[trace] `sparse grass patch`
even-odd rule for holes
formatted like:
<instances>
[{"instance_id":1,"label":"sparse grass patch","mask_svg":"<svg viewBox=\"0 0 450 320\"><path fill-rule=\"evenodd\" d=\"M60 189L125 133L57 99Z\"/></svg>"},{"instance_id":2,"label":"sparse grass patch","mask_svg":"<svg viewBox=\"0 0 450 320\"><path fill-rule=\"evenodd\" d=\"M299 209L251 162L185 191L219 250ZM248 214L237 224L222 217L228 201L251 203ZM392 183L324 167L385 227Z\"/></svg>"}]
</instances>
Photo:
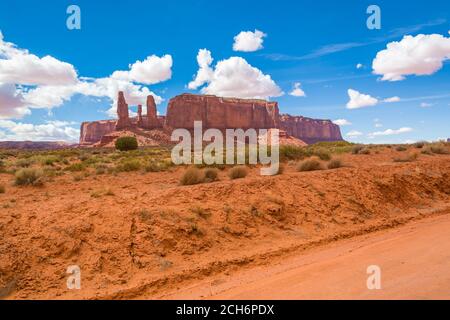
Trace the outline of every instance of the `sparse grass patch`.
<instances>
[{"instance_id":1,"label":"sparse grass patch","mask_svg":"<svg viewBox=\"0 0 450 320\"><path fill-rule=\"evenodd\" d=\"M190 211L195 214L204 219L210 218L211 214L210 210L206 209L203 208L199 206L195 206L195 207L190 208Z\"/></svg>"},{"instance_id":2,"label":"sparse grass patch","mask_svg":"<svg viewBox=\"0 0 450 320\"><path fill-rule=\"evenodd\" d=\"M148 172L161 172L166 171L170 168L171 164L171 162L167 161L160 161L153 159L149 161L149 162L145 167L145 171Z\"/></svg>"},{"instance_id":3,"label":"sparse grass patch","mask_svg":"<svg viewBox=\"0 0 450 320\"><path fill-rule=\"evenodd\" d=\"M322 170L322 166L321 162L317 159L313 158L309 159L307 159L299 163L297 167L297 171L303 172L308 171Z\"/></svg>"},{"instance_id":4,"label":"sparse grass patch","mask_svg":"<svg viewBox=\"0 0 450 320\"><path fill-rule=\"evenodd\" d=\"M140 161L137 159L127 159L123 161L117 166L117 170L120 172L129 172L136 171L140 170L142 166Z\"/></svg>"},{"instance_id":5,"label":"sparse grass patch","mask_svg":"<svg viewBox=\"0 0 450 320\"><path fill-rule=\"evenodd\" d=\"M31 166L35 162L30 158L21 158L23 159L18 159L15 164L18 167L23 168L27 168Z\"/></svg>"},{"instance_id":6,"label":"sparse grass patch","mask_svg":"<svg viewBox=\"0 0 450 320\"><path fill-rule=\"evenodd\" d=\"M238 166L230 169L229 174L230 179L234 180L237 179L245 178L247 176L248 172L248 171L247 167L243 166Z\"/></svg>"},{"instance_id":7,"label":"sparse grass patch","mask_svg":"<svg viewBox=\"0 0 450 320\"><path fill-rule=\"evenodd\" d=\"M43 184L42 177L43 179L43 171L39 169L27 168L25 168L20 170L15 173L15 184L18 185L22 186L27 185L39 186Z\"/></svg>"},{"instance_id":8,"label":"sparse grass patch","mask_svg":"<svg viewBox=\"0 0 450 320\"><path fill-rule=\"evenodd\" d=\"M398 146L394 149L397 151L402 152L407 150L407 147L402 145Z\"/></svg>"},{"instance_id":9,"label":"sparse grass patch","mask_svg":"<svg viewBox=\"0 0 450 320\"><path fill-rule=\"evenodd\" d=\"M75 163L66 167L64 170L72 172L80 172L85 170L86 168L85 164L81 163Z\"/></svg>"},{"instance_id":10,"label":"sparse grass patch","mask_svg":"<svg viewBox=\"0 0 450 320\"><path fill-rule=\"evenodd\" d=\"M411 153L409 154L394 158L393 161L396 162L412 162L417 160L418 158L418 154L416 153Z\"/></svg>"},{"instance_id":11,"label":"sparse grass patch","mask_svg":"<svg viewBox=\"0 0 450 320\"><path fill-rule=\"evenodd\" d=\"M204 178L203 172L199 169L195 167L189 167L184 173L180 181L181 185L194 185L203 182Z\"/></svg>"}]
</instances>

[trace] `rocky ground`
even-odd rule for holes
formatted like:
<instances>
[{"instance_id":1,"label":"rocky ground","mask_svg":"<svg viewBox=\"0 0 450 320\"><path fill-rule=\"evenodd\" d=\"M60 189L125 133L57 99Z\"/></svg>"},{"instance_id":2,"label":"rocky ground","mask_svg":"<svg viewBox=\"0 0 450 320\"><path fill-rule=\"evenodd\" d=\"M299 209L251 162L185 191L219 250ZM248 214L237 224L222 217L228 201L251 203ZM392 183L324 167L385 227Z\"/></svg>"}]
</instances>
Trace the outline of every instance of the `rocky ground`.
<instances>
[{"instance_id":1,"label":"rocky ground","mask_svg":"<svg viewBox=\"0 0 450 320\"><path fill-rule=\"evenodd\" d=\"M260 177L258 168L249 168L249 176L233 181L227 176L231 168L224 168L219 173L219 181L189 186L180 186L180 179L187 169L167 166L163 170L123 165L138 158L144 162L156 157L162 162L168 156L161 150L144 151L131 157L109 152L90 150L89 155L66 151L53 156L59 158L50 165L49 155L38 155L22 158L20 153L4 153L0 185L5 189L0 195L0 296L10 299L112 299L159 298L210 278L231 277L238 272L257 266L269 266L293 253L299 254L324 245L386 229L394 228L412 221L447 213L450 206L450 156L446 145L438 153L409 146L401 148L378 146L369 149L370 154L352 154L349 149L329 149L344 165L338 168L298 173L296 160L286 161L284 173L273 177ZM41 183L31 186L15 186L13 173L21 166L35 167L39 161L44 164L45 175ZM77 264L81 270L81 290L68 290L66 269Z\"/></svg>"}]
</instances>

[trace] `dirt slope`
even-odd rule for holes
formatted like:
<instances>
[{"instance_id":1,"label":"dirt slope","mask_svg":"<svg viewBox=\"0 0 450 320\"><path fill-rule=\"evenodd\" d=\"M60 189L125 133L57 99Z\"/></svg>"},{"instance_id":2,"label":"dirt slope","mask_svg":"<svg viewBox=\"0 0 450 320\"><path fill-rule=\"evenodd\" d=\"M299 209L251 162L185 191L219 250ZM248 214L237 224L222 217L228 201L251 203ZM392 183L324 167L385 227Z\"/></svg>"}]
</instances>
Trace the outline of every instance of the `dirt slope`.
<instances>
[{"instance_id":1,"label":"dirt slope","mask_svg":"<svg viewBox=\"0 0 450 320\"><path fill-rule=\"evenodd\" d=\"M395 226L435 214L450 206L450 156L429 156L412 163L393 163L389 155L354 156L349 155L343 159L354 167L316 172L299 173L289 166L284 174L276 177L260 177L256 168L247 179L229 181L224 171L219 182L188 187L177 185L183 169L172 172L140 174L128 173L92 177L77 182L65 175L41 188L25 188L9 187L7 194L1 195L0 234L0 284L3 296L16 299L33 298L153 298L192 284L210 275L231 274L248 266L271 264L277 257L358 235ZM82 272L82 291L69 291L66 287L66 268L71 265L79 265ZM0 182L7 183L10 176L0 175Z\"/></svg>"}]
</instances>

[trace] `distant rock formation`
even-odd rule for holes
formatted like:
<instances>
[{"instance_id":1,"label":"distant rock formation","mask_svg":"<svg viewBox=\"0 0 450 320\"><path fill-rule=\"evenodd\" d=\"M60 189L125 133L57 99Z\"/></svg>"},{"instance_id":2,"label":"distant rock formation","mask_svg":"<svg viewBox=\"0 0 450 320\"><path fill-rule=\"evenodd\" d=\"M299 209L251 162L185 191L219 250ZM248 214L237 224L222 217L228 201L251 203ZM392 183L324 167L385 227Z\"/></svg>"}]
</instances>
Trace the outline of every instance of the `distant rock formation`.
<instances>
[{"instance_id":1,"label":"distant rock formation","mask_svg":"<svg viewBox=\"0 0 450 320\"><path fill-rule=\"evenodd\" d=\"M119 92L118 98L117 107L118 120L116 126L116 130L122 130L131 127L131 123L129 117L129 110L128 105L125 100L124 94L123 92Z\"/></svg>"},{"instance_id":2,"label":"distant rock formation","mask_svg":"<svg viewBox=\"0 0 450 320\"><path fill-rule=\"evenodd\" d=\"M323 120L307 118L302 116L293 116L285 114L280 116L280 125L282 129L286 131L287 134L298 138L309 144L313 144L318 142L337 141L343 140L339 126L335 124L330 120Z\"/></svg>"},{"instance_id":3,"label":"distant rock formation","mask_svg":"<svg viewBox=\"0 0 450 320\"><path fill-rule=\"evenodd\" d=\"M264 100L250 100L244 99L222 98L214 96L202 95L182 94L170 100L167 111L166 125L173 128L178 128L193 129L194 125L194 121L202 121L204 128L230 129L237 128L247 129L250 128L261 129L278 128L278 106L277 102L268 102Z\"/></svg>"},{"instance_id":4,"label":"distant rock formation","mask_svg":"<svg viewBox=\"0 0 450 320\"><path fill-rule=\"evenodd\" d=\"M224 98L210 95L183 94L175 97L169 101L166 118L157 115L155 100L150 94L147 99L147 115L142 115L142 106L138 106L138 116L130 119L128 108L123 92L119 92L117 111L119 120L112 120L89 122L83 123L81 129L80 144L87 145L100 142L105 135L104 142L111 140L116 135L111 135L114 131L129 130L149 131L162 129L167 133L176 128L193 129L195 121L202 121L203 129L214 128L221 130L228 129L247 129L251 128L258 129L281 129L287 141L289 136L302 140L298 143L303 145L303 141L309 144L324 141L340 141L342 138L339 126L328 120L317 120L299 116L279 115L278 103L255 99Z\"/></svg>"},{"instance_id":5,"label":"distant rock formation","mask_svg":"<svg viewBox=\"0 0 450 320\"><path fill-rule=\"evenodd\" d=\"M0 141L0 149L10 149L33 150L52 150L68 148L77 146L77 144L72 144L64 142L56 141Z\"/></svg>"}]
</instances>

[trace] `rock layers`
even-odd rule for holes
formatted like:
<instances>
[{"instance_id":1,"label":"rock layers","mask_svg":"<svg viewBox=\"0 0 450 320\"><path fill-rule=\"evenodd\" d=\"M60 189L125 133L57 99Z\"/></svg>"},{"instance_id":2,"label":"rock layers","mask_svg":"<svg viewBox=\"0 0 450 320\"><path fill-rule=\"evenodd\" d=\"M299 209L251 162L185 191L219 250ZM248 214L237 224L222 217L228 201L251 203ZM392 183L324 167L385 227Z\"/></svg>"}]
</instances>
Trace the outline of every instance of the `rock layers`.
<instances>
[{"instance_id":1,"label":"rock layers","mask_svg":"<svg viewBox=\"0 0 450 320\"><path fill-rule=\"evenodd\" d=\"M173 98L169 101L166 117L157 116L156 105L153 96L148 96L146 105L147 115L142 115L142 106L138 106L138 115L134 118L130 118L127 104L123 93L119 91L117 110L118 120L108 120L82 123L81 130L80 144L87 145L100 142L103 137L116 131L127 130L138 130L142 131L160 129L168 131L178 128L193 129L195 121L202 121L203 129L214 128L221 130L243 128L266 129L279 128L287 135L301 140L309 144L324 141L340 141L342 138L339 126L334 124L329 120L317 120L299 116L279 115L278 103L255 99L224 98L208 95L183 94Z\"/></svg>"}]
</instances>

